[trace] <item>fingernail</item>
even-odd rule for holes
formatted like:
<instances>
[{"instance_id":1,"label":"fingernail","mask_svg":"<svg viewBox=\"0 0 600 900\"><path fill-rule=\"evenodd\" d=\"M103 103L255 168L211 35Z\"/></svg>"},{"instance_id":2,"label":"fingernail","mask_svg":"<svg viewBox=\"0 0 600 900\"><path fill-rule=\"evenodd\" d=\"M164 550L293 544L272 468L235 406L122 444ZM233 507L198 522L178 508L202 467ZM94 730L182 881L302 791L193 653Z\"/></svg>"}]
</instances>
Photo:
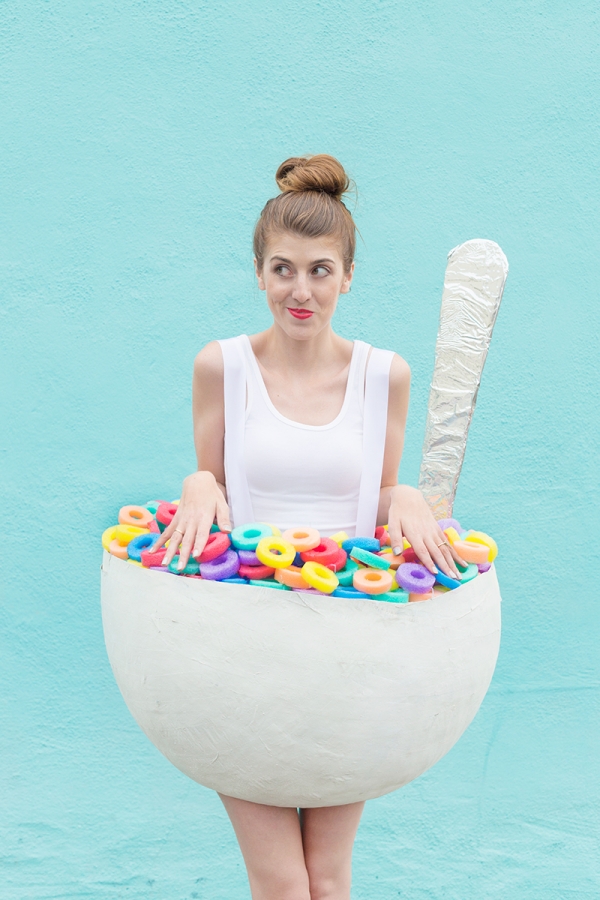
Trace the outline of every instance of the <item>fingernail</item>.
<instances>
[{"instance_id":1,"label":"fingernail","mask_svg":"<svg viewBox=\"0 0 600 900\"><path fill-rule=\"evenodd\" d=\"M162 566L166 566L169 564L166 558L164 556L160 563Z\"/></svg>"},{"instance_id":2,"label":"fingernail","mask_svg":"<svg viewBox=\"0 0 600 900\"><path fill-rule=\"evenodd\" d=\"M393 554L396 555L396 556L401 554L401 548L398 546L393 548Z\"/></svg>"}]
</instances>

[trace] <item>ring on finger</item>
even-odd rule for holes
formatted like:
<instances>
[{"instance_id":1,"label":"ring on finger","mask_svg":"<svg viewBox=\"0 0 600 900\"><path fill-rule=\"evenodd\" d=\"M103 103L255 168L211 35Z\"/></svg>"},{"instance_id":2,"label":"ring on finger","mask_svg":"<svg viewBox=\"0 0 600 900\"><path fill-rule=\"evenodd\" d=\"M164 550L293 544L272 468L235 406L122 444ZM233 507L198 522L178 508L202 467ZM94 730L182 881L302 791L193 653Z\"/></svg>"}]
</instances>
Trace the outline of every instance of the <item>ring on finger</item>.
<instances>
[{"instance_id":1,"label":"ring on finger","mask_svg":"<svg viewBox=\"0 0 600 900\"><path fill-rule=\"evenodd\" d=\"M449 545L448 541L445 540L443 541L437 545L438 548L445 545L448 546L450 546Z\"/></svg>"}]
</instances>

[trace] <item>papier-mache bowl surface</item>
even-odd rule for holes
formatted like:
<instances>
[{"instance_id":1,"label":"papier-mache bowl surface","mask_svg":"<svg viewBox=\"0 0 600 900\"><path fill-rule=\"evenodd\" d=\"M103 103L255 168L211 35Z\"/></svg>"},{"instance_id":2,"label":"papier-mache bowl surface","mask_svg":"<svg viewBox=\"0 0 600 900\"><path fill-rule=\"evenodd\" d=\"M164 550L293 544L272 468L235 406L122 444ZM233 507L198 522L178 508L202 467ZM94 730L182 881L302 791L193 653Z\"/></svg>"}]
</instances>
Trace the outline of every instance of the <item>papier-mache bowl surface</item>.
<instances>
[{"instance_id":1,"label":"papier-mache bowl surface","mask_svg":"<svg viewBox=\"0 0 600 900\"><path fill-rule=\"evenodd\" d=\"M448 752L475 717L493 675L500 643L500 592L494 568L454 590L421 603L395 604L184 578L132 565L105 552L102 565L102 616L107 653L119 688L134 719L152 742L177 768L199 783L230 796L270 805L306 808L345 804L384 795L415 779Z\"/></svg>"}]
</instances>

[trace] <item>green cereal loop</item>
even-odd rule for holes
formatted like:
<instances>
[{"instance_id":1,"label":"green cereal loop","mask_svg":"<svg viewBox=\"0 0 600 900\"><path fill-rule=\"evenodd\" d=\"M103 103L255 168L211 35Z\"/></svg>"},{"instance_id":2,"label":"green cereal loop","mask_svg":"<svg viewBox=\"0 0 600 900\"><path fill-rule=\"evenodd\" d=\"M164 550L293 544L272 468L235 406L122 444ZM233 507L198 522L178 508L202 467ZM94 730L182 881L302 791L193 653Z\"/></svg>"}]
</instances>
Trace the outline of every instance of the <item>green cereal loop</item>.
<instances>
[{"instance_id":1,"label":"green cereal loop","mask_svg":"<svg viewBox=\"0 0 600 900\"><path fill-rule=\"evenodd\" d=\"M390 567L390 562L379 556L371 552L356 546L351 549L351 556L355 559L366 564L368 567L384 570L388 570Z\"/></svg>"},{"instance_id":2,"label":"green cereal loop","mask_svg":"<svg viewBox=\"0 0 600 900\"><path fill-rule=\"evenodd\" d=\"M479 574L477 565L473 564L469 564L465 570L461 572L460 576L460 580L461 584L466 583L473 579ZM462 570L462 567L459 567L459 570Z\"/></svg>"},{"instance_id":3,"label":"green cereal loop","mask_svg":"<svg viewBox=\"0 0 600 900\"><path fill-rule=\"evenodd\" d=\"M388 592L378 595L374 595L372 599L380 600L392 603L399 603L401 604L409 602L409 595L404 590L398 589L400 590Z\"/></svg>"},{"instance_id":4,"label":"green cereal loop","mask_svg":"<svg viewBox=\"0 0 600 900\"><path fill-rule=\"evenodd\" d=\"M177 569L179 562L179 555L176 555L169 564L168 569L173 573L179 575L195 575L199 574L199 564L191 557L185 567L181 570Z\"/></svg>"},{"instance_id":5,"label":"green cereal loop","mask_svg":"<svg viewBox=\"0 0 600 900\"><path fill-rule=\"evenodd\" d=\"M249 582L251 586L256 587L262 587L274 589L288 591L292 589L289 587L274 580L265 580L258 579L256 580L252 580Z\"/></svg>"},{"instance_id":6,"label":"green cereal loop","mask_svg":"<svg viewBox=\"0 0 600 900\"><path fill-rule=\"evenodd\" d=\"M273 535L272 528L268 525L260 523L253 523L236 527L230 534L231 543L237 550L255 551L260 540L265 537L269 537Z\"/></svg>"},{"instance_id":7,"label":"green cereal loop","mask_svg":"<svg viewBox=\"0 0 600 900\"><path fill-rule=\"evenodd\" d=\"M353 578L354 574L359 568L358 564L349 558L348 559L345 566L341 571L336 573L339 582L339 586L344 587L353 587Z\"/></svg>"}]
</instances>

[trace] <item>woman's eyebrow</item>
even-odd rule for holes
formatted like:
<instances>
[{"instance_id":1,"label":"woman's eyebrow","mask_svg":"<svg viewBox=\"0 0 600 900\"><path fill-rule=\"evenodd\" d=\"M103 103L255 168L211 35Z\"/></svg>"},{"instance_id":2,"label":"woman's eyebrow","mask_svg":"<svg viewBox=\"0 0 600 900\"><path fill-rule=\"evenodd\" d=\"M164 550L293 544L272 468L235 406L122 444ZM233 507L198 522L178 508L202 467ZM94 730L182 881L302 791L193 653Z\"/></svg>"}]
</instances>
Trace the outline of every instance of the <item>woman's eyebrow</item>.
<instances>
[{"instance_id":1,"label":"woman's eyebrow","mask_svg":"<svg viewBox=\"0 0 600 900\"><path fill-rule=\"evenodd\" d=\"M309 265L317 265L326 262L331 264L335 264L335 261L333 259L324 257L313 261ZM284 257L276 255L271 258L272 262L276 260L287 264L292 265L291 261Z\"/></svg>"}]
</instances>

